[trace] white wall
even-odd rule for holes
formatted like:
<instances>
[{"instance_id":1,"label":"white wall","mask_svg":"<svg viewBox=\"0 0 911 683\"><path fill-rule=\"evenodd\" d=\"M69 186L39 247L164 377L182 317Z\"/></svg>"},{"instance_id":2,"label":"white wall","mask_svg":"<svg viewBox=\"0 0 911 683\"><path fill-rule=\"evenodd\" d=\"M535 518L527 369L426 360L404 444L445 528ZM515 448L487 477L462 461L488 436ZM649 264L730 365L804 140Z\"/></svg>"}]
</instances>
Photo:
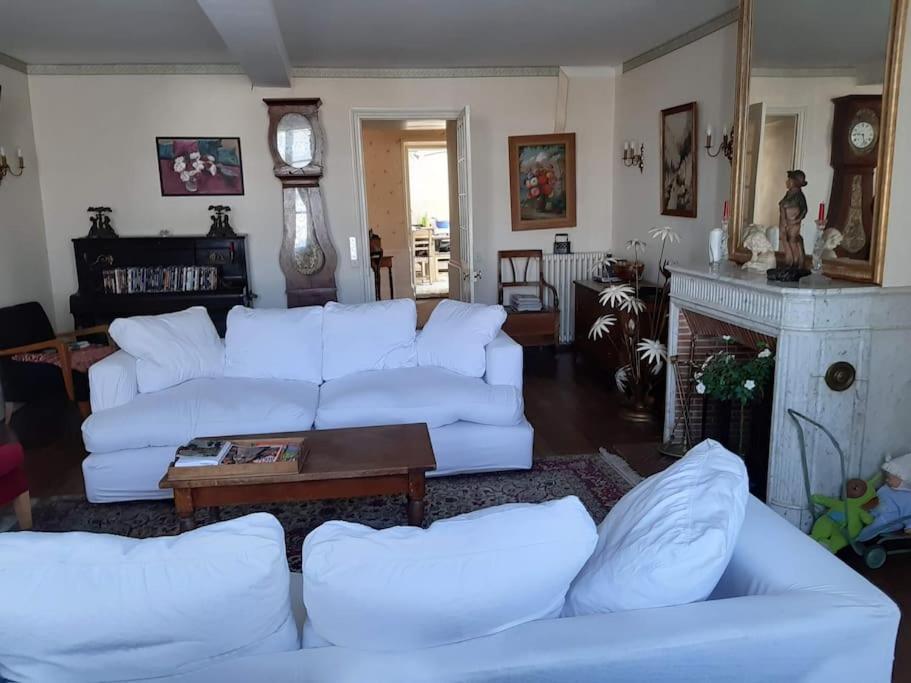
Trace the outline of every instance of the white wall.
<instances>
[{"instance_id":1,"label":"white wall","mask_svg":"<svg viewBox=\"0 0 911 683\"><path fill-rule=\"evenodd\" d=\"M682 236L682 243L674 245L671 259L685 265L707 265L707 233L721 222L723 201L730 198L730 165L724 157L709 158L702 147L705 127L710 123L716 132L726 125L730 129L733 120L737 38L737 24L732 24L665 56L618 76L616 87L616 113L614 128L616 140L636 139L645 144L645 168L642 174L635 168L624 168L619 154L614 154L614 184L613 234L618 256L627 256L623 246L628 239L647 239L650 227L670 225ZM699 137L697 218L692 219L660 215L660 110L691 101L697 101ZM651 275L656 253L650 247L645 259Z\"/></svg>"},{"instance_id":2,"label":"white wall","mask_svg":"<svg viewBox=\"0 0 911 683\"><path fill-rule=\"evenodd\" d=\"M365 295L362 260L354 266L346 259L348 236L361 237L356 221L350 110L355 107L413 107L448 108L471 107L473 194L476 261L484 276L477 289L479 301L496 300L495 255L498 248L551 248L554 231L511 232L508 192L507 137L511 135L553 132L557 91L557 77L454 79L296 79L291 90L252 89L243 76L30 76L30 84L35 131L41 163L41 184L54 303L59 324L70 323L67 299L76 286L70 239L88 232L87 206L98 202L114 207L113 222L120 235L151 235L166 227L177 235L206 232L210 198L161 198L154 152L154 136L237 136L241 137L246 195L218 199L232 206L234 228L250 235L251 284L261 306L284 306L284 280L277 263L282 222L280 184L273 176L266 141L267 119L262 97L322 97L321 117L327 134L327 159L323 185L329 224L341 257L337 277L341 301L362 301ZM613 76L570 80L566 130L577 132L578 227L569 230L575 251L610 248L611 226Z\"/></svg>"},{"instance_id":3,"label":"white wall","mask_svg":"<svg viewBox=\"0 0 911 683\"><path fill-rule=\"evenodd\" d=\"M52 320L54 314L48 265L40 191L27 78L24 74L0 65L0 85L3 89L0 104L0 145L5 147L9 162L17 170L16 149L22 147L25 163L25 173L20 177L7 176L0 184L0 307L35 300L42 303Z\"/></svg>"}]
</instances>

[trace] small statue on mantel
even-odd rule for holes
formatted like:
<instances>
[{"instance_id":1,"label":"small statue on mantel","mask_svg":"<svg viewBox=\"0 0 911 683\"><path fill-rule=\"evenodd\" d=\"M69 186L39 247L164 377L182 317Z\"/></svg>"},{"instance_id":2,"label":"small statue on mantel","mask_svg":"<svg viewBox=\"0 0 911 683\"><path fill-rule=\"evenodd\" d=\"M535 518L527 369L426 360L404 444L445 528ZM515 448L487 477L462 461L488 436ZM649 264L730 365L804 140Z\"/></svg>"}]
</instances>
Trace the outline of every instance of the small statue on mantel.
<instances>
[{"instance_id":1,"label":"small statue on mantel","mask_svg":"<svg viewBox=\"0 0 911 683\"><path fill-rule=\"evenodd\" d=\"M87 236L89 238L116 238L118 236L112 226L111 219L108 214L112 211L111 207L103 206L95 206L93 207L88 207L87 211L96 214L90 218L91 226L90 230Z\"/></svg>"},{"instance_id":2,"label":"small statue on mantel","mask_svg":"<svg viewBox=\"0 0 911 683\"><path fill-rule=\"evenodd\" d=\"M778 267L767 270L767 280L774 281L794 282L811 273L805 267L806 254L800 231L802 221L806 217L808 209L806 199L802 189L807 183L805 173L800 170L787 171L786 193L779 203L779 247L783 254L782 262Z\"/></svg>"},{"instance_id":3,"label":"small statue on mantel","mask_svg":"<svg viewBox=\"0 0 911 683\"><path fill-rule=\"evenodd\" d=\"M209 205L208 210L214 212L210 217L211 223L211 227L207 235L209 237L220 237L224 238L235 237L237 236L229 222L229 218L227 214L231 210L229 206L225 205Z\"/></svg>"},{"instance_id":4,"label":"small statue on mantel","mask_svg":"<svg viewBox=\"0 0 911 683\"><path fill-rule=\"evenodd\" d=\"M766 229L760 225L751 224L747 228L746 236L743 241L743 246L751 252L751 256L750 260L743 264L742 269L766 272L771 268L774 268L776 264L774 249L766 234Z\"/></svg>"}]
</instances>

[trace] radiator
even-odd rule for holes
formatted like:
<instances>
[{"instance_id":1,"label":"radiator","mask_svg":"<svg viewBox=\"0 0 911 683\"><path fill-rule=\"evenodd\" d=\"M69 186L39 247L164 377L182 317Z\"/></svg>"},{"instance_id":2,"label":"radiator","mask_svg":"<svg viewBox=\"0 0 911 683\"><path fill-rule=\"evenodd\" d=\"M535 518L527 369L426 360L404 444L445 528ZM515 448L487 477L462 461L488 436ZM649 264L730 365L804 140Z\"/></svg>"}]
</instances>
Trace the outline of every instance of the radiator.
<instances>
[{"instance_id":1,"label":"radiator","mask_svg":"<svg viewBox=\"0 0 911 683\"><path fill-rule=\"evenodd\" d=\"M543 259L544 279L556 288L560 302L560 327L559 340L561 344L573 343L574 337L574 319L575 313L573 280L591 278L593 267L603 259L605 252L582 252L567 254L545 254Z\"/></svg>"}]
</instances>

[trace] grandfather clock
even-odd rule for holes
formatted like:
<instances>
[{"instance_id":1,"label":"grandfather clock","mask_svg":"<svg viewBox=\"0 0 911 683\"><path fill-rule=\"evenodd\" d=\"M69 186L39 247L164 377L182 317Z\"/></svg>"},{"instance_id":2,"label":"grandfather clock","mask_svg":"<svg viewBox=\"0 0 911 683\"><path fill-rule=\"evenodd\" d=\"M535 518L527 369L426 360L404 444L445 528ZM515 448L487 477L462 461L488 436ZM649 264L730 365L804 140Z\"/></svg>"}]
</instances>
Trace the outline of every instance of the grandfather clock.
<instances>
[{"instance_id":1,"label":"grandfather clock","mask_svg":"<svg viewBox=\"0 0 911 683\"><path fill-rule=\"evenodd\" d=\"M874 212L874 180L877 163L882 101L881 95L849 95L833 99L834 113L832 132L831 161L833 176L830 198L830 208L826 228L837 228L843 235L843 240L836 251L838 257L865 260L870 259Z\"/></svg>"},{"instance_id":2,"label":"grandfather clock","mask_svg":"<svg viewBox=\"0 0 911 683\"><path fill-rule=\"evenodd\" d=\"M273 162L273 172L282 184L283 208L283 235L279 257L280 266L285 276L288 307L319 305L336 299L335 271L337 263L337 255L327 226L324 205L319 184L323 173L324 136L318 112L322 100L317 98L303 99L263 99L268 108L269 123L268 140Z\"/></svg>"}]
</instances>

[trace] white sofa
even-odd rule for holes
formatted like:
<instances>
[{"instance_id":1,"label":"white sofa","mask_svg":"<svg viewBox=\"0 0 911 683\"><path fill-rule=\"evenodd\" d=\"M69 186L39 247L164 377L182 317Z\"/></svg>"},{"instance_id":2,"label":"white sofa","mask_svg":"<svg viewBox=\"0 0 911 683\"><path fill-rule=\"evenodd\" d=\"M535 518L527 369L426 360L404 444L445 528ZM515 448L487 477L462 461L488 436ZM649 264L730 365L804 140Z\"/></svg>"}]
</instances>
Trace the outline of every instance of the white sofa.
<instances>
[{"instance_id":1,"label":"white sofa","mask_svg":"<svg viewBox=\"0 0 911 683\"><path fill-rule=\"evenodd\" d=\"M171 497L171 492L157 487L178 446L197 436L232 435L427 422L438 467L430 476L460 473L531 468L533 431L523 414L522 389L523 349L502 331L485 348L486 369L483 377L469 377L438 367L402 367L349 374L319 384L300 380L222 376L197 378L157 391L141 393L137 381L137 359L121 350L92 366L89 373L92 414L81 426L88 457L82 462L87 499L96 503Z\"/></svg>"},{"instance_id":2,"label":"white sofa","mask_svg":"<svg viewBox=\"0 0 911 683\"><path fill-rule=\"evenodd\" d=\"M490 636L454 644L407 652L369 652L330 647L237 658L200 671L170 679L181 683L269 681L276 683L399 683L471 681L475 683L582 683L658 681L735 681L739 683L864 681L870 683L890 681L900 612L894 603L874 586L753 497L731 561L710 600L687 605L530 622ZM300 627L304 620L300 574L291 576L292 601Z\"/></svg>"}]
</instances>

